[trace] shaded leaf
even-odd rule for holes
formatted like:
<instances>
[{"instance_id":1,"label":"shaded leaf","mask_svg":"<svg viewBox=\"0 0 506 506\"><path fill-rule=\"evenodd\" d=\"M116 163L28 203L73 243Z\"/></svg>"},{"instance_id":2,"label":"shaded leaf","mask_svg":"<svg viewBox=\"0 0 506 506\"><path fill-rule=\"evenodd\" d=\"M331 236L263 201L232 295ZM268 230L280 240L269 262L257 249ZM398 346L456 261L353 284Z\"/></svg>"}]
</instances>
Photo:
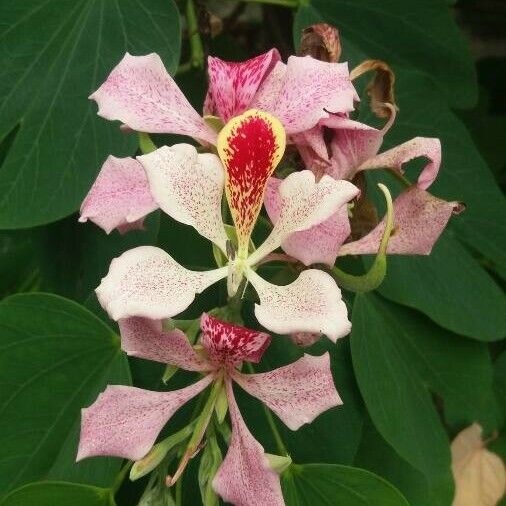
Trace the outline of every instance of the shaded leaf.
<instances>
[{"instance_id":1,"label":"shaded leaf","mask_svg":"<svg viewBox=\"0 0 506 506\"><path fill-rule=\"evenodd\" d=\"M106 0L53 0L45 2L38 0L3 0L0 9L0 42L2 49L0 57L0 141L20 123L21 125L0 171L0 228L20 228L51 222L76 210L109 152L119 156L133 153L137 142L136 135L126 136L113 124L96 116L96 106L87 99L127 51L136 54L159 52L169 69L174 71L179 59L180 36L179 17L173 0L123 0L117 3Z\"/></svg>"},{"instance_id":2,"label":"shaded leaf","mask_svg":"<svg viewBox=\"0 0 506 506\"><path fill-rule=\"evenodd\" d=\"M107 326L85 309L74 302L50 294L23 294L7 298L0 303L0 327L2 338L0 349L0 381L3 386L0 395L0 444L2 448L2 458L0 464L0 491L6 492L25 483L50 477L54 479L66 479L103 486L110 485L119 469L121 459L103 459L75 464L79 432L80 410L90 404L109 382L128 384L130 380L127 363L119 348L119 339Z\"/></svg>"},{"instance_id":3,"label":"shaded leaf","mask_svg":"<svg viewBox=\"0 0 506 506\"><path fill-rule=\"evenodd\" d=\"M283 493L287 506L334 506L339 503L348 506L366 506L372 504L376 506L408 506L406 499L387 481L372 473L364 470L347 466L324 464L308 464L306 465L293 465L282 476L282 485Z\"/></svg>"}]
</instances>

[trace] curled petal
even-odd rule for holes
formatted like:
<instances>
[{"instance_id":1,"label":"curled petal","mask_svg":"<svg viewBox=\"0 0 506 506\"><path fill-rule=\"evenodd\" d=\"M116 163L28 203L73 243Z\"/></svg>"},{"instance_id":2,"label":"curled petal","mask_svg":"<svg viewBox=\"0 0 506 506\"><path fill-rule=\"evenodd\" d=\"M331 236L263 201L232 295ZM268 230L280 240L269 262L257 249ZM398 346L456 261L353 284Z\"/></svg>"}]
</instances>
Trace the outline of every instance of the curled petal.
<instances>
[{"instance_id":1,"label":"curled petal","mask_svg":"<svg viewBox=\"0 0 506 506\"><path fill-rule=\"evenodd\" d=\"M247 253L249 238L261 208L267 181L276 167L284 153L286 138L282 125L278 120L269 114L256 110L250 110L230 120L221 131L218 138L218 153L226 168L226 195L236 228L238 238L239 254L245 257Z\"/></svg>"},{"instance_id":2,"label":"curled petal","mask_svg":"<svg viewBox=\"0 0 506 506\"><path fill-rule=\"evenodd\" d=\"M343 205L338 211L324 221L305 230L292 233L281 244L284 251L291 256L297 259L307 266L316 263L322 263L332 266L335 262L339 249L350 234L350 224L348 216L347 206ZM270 177L264 202L268 215L273 223L277 223L281 210L281 197L278 190L282 180Z\"/></svg>"},{"instance_id":3,"label":"curled petal","mask_svg":"<svg viewBox=\"0 0 506 506\"><path fill-rule=\"evenodd\" d=\"M233 392L231 382L227 381L227 394L232 424L232 433L229 448L224 460L213 480L213 489L227 502L239 506L284 506L284 502L278 474L271 469L262 446L250 433L239 411Z\"/></svg>"},{"instance_id":4,"label":"curled petal","mask_svg":"<svg viewBox=\"0 0 506 506\"><path fill-rule=\"evenodd\" d=\"M302 33L298 53L299 56L311 56L318 60L334 63L339 61L341 53L341 44L338 30L331 25L324 23L318 23L305 28Z\"/></svg>"},{"instance_id":5,"label":"curled petal","mask_svg":"<svg viewBox=\"0 0 506 506\"><path fill-rule=\"evenodd\" d=\"M306 423L310 423L320 414L331 408L342 404L334 384L330 367L330 358L328 352L318 357L306 354L294 363L265 373L251 374L233 373L233 378L242 388L265 404L292 430L296 430Z\"/></svg>"},{"instance_id":6,"label":"curled petal","mask_svg":"<svg viewBox=\"0 0 506 506\"><path fill-rule=\"evenodd\" d=\"M255 314L259 322L265 327L273 332L280 334L288 334L300 332L312 332L324 334L333 341L348 334L351 329L346 306L342 299L340 290L331 276L320 270L310 269L302 272L294 282L284 286L274 285L264 280L253 271L249 269L247 276L259 295L260 303L255 305Z\"/></svg>"},{"instance_id":7,"label":"curled petal","mask_svg":"<svg viewBox=\"0 0 506 506\"><path fill-rule=\"evenodd\" d=\"M138 161L143 165L147 175L152 195L162 210L173 218L182 223L193 226L200 234L216 244L225 252L226 237L221 215L221 201L223 193L225 177L222 165L218 157L210 153L198 154L196 148L188 144L177 144L171 147L165 146L146 155L137 157Z\"/></svg>"},{"instance_id":8,"label":"curled petal","mask_svg":"<svg viewBox=\"0 0 506 506\"><path fill-rule=\"evenodd\" d=\"M209 375L196 383L185 388L171 392L154 392L127 386L108 386L90 407L82 410L81 433L77 461L92 456L116 456L136 460L141 459L150 450L162 428L178 409L210 384L214 377Z\"/></svg>"},{"instance_id":9,"label":"curled petal","mask_svg":"<svg viewBox=\"0 0 506 506\"><path fill-rule=\"evenodd\" d=\"M133 356L177 366L185 370L194 371L206 371L212 369L209 363L196 353L185 334L178 329L167 331L163 330L161 321L138 317L133 317L119 320L121 339L121 347L129 356Z\"/></svg>"},{"instance_id":10,"label":"curled petal","mask_svg":"<svg viewBox=\"0 0 506 506\"><path fill-rule=\"evenodd\" d=\"M142 228L143 218L158 207L151 194L146 175L141 165L132 158L117 158L113 156L109 156L103 165L98 176L83 202L80 211L80 222L92 221L108 233L117 228L122 232L135 228Z\"/></svg>"},{"instance_id":11,"label":"curled petal","mask_svg":"<svg viewBox=\"0 0 506 506\"><path fill-rule=\"evenodd\" d=\"M259 362L264 352L270 343L270 337L268 334L252 330L217 319L210 315L204 313L201 318L201 328L202 332L200 340L204 348L213 362L217 364L224 364L237 365L244 361L255 362Z\"/></svg>"},{"instance_id":12,"label":"curled petal","mask_svg":"<svg viewBox=\"0 0 506 506\"><path fill-rule=\"evenodd\" d=\"M271 49L270 51L243 62L228 62L215 57L208 57L209 90L206 102L208 106L212 103L213 110L209 111L227 121L232 117L241 113L249 107L255 94L264 78L281 58L277 49Z\"/></svg>"},{"instance_id":13,"label":"curled petal","mask_svg":"<svg viewBox=\"0 0 506 506\"><path fill-rule=\"evenodd\" d=\"M349 77L348 67L346 63L329 63L320 61L308 56L304 57L290 56L286 65L279 61L272 71L262 84L253 102L253 106L269 112L279 118L286 130L287 134L292 134L308 130L317 125L320 120L329 116L328 111L335 113L343 113L352 111L354 102L358 97Z\"/></svg>"},{"instance_id":14,"label":"curled petal","mask_svg":"<svg viewBox=\"0 0 506 506\"><path fill-rule=\"evenodd\" d=\"M448 202L440 199L417 187L413 186L401 193L394 201L394 228L387 247L387 254L406 254L429 255L433 246L445 228L452 214L460 212L461 204L457 202ZM385 227L385 217L370 233L358 240L343 245L339 252L339 256L354 254L375 254L378 250Z\"/></svg>"},{"instance_id":15,"label":"curled petal","mask_svg":"<svg viewBox=\"0 0 506 506\"><path fill-rule=\"evenodd\" d=\"M420 157L426 158L429 161L420 174L417 183L418 187L425 191L431 185L437 176L441 162L441 144L439 139L433 138L416 137L402 144L380 154L368 160L361 164L358 170L366 170L382 168L391 168L403 173L402 168L403 164L413 159Z\"/></svg>"},{"instance_id":16,"label":"curled petal","mask_svg":"<svg viewBox=\"0 0 506 506\"><path fill-rule=\"evenodd\" d=\"M133 130L152 133L173 133L191 136L205 141L214 144L216 140L216 133L210 128L193 108L172 78L167 72L159 56L154 53L144 56L133 56L126 52L122 60L112 71L105 82L89 97L97 102L99 115L110 120L119 120Z\"/></svg>"},{"instance_id":17,"label":"curled petal","mask_svg":"<svg viewBox=\"0 0 506 506\"><path fill-rule=\"evenodd\" d=\"M203 272L188 270L179 264L169 255L159 248L148 246L141 246L128 251L112 261L107 275L96 290L97 296L102 306L114 320L135 316L140 316L153 319L162 319L172 317L187 308L192 302L197 294L227 275L227 267Z\"/></svg>"},{"instance_id":18,"label":"curled petal","mask_svg":"<svg viewBox=\"0 0 506 506\"><path fill-rule=\"evenodd\" d=\"M294 172L279 184L279 194L280 198L279 213L273 212L273 205L271 211L275 225L270 235L264 242L249 258L250 266L281 245L289 236L295 232L309 229L321 223L329 218L358 194L359 190L351 183L343 180L337 181L326 175L316 182L314 174L309 170ZM270 191L267 200L272 195Z\"/></svg>"}]
</instances>

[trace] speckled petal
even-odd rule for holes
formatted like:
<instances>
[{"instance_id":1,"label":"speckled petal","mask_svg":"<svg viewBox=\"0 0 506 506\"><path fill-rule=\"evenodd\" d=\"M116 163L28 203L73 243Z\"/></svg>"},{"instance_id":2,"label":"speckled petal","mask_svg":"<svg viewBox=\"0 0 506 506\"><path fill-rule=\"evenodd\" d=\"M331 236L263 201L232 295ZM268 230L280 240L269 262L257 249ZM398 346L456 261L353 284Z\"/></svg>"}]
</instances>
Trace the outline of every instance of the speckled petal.
<instances>
[{"instance_id":1,"label":"speckled petal","mask_svg":"<svg viewBox=\"0 0 506 506\"><path fill-rule=\"evenodd\" d=\"M108 274L102 280L100 285L96 290L97 296L102 306L109 314L112 319L117 320L133 316L140 316L153 319L162 319L171 317L176 315L188 307L198 293L227 275L227 267L208 271L199 272L188 270L179 264L162 249L150 246L140 246L126 252L112 261Z\"/></svg>"},{"instance_id":2,"label":"speckled petal","mask_svg":"<svg viewBox=\"0 0 506 506\"><path fill-rule=\"evenodd\" d=\"M249 239L262 205L267 181L272 174L284 153L286 138L282 125L277 119L266 113L256 110L250 110L234 118L227 123L221 131L218 138L218 153L226 169L226 196L236 228L239 246L239 255L245 257L248 250Z\"/></svg>"},{"instance_id":3,"label":"speckled petal","mask_svg":"<svg viewBox=\"0 0 506 506\"><path fill-rule=\"evenodd\" d=\"M166 423L178 409L210 384L213 378L210 374L198 382L185 388L171 392L154 392L133 387L116 385L107 387L91 406L82 410L81 433L77 461L93 456L113 456L122 457L132 460L137 460L145 456L153 445L158 435Z\"/></svg>"},{"instance_id":4,"label":"speckled petal","mask_svg":"<svg viewBox=\"0 0 506 506\"><path fill-rule=\"evenodd\" d=\"M346 63L329 63L320 61L308 56L302 57L290 56L286 65L278 62L271 73L267 77L262 84L252 103L254 107L267 111L280 119L289 135L311 129L322 119L329 117L329 111L333 113L343 113L353 110L354 101L359 99L349 77L348 67Z\"/></svg>"},{"instance_id":5,"label":"speckled petal","mask_svg":"<svg viewBox=\"0 0 506 506\"><path fill-rule=\"evenodd\" d=\"M394 202L394 225L393 234L388 242L387 254L406 254L429 255L433 246L446 226L452 214L458 211L461 205L457 202L446 202L417 187L413 186L399 195ZM376 254L378 249L385 226L385 217L370 233L358 240L343 245L339 252L339 256L354 254Z\"/></svg>"},{"instance_id":6,"label":"speckled petal","mask_svg":"<svg viewBox=\"0 0 506 506\"><path fill-rule=\"evenodd\" d=\"M216 134L192 107L172 78L167 72L159 56L154 53L144 56L133 56L126 52L122 60L112 71L105 82L89 97L97 102L99 115L110 120L118 120L134 130L155 133L173 133L191 136L213 144L216 142Z\"/></svg>"},{"instance_id":7,"label":"speckled petal","mask_svg":"<svg viewBox=\"0 0 506 506\"><path fill-rule=\"evenodd\" d=\"M292 233L282 241L281 246L286 253L300 261L307 266L316 263L321 263L333 266L337 257L338 250L350 234L350 226L346 204L342 205L336 212L324 221L305 230ZM270 178L268 185L264 202L269 217L273 223L277 223L281 209L281 197L279 193L279 187L282 181L276 178Z\"/></svg>"},{"instance_id":8,"label":"speckled petal","mask_svg":"<svg viewBox=\"0 0 506 506\"><path fill-rule=\"evenodd\" d=\"M267 52L243 62L228 62L216 57L208 57L208 64L209 83L208 96L206 100L208 112L220 117L225 121L245 111L250 105L253 98L265 76L269 73L280 58L279 52L275 48ZM211 103L214 110L209 111Z\"/></svg>"},{"instance_id":9,"label":"speckled petal","mask_svg":"<svg viewBox=\"0 0 506 506\"><path fill-rule=\"evenodd\" d=\"M441 144L439 139L433 138L416 137L402 144L380 154L368 160L361 164L358 170L366 170L382 168L391 168L403 173L402 165L413 159L421 157L426 158L428 162L421 172L419 176L417 184L420 189L425 190L430 186L437 176L441 162Z\"/></svg>"},{"instance_id":10,"label":"speckled petal","mask_svg":"<svg viewBox=\"0 0 506 506\"><path fill-rule=\"evenodd\" d=\"M234 397L231 383L227 380L227 392L230 415L232 423L232 433L229 447L224 460L213 480L213 489L221 496L223 500L236 506L284 506L284 501L281 489L279 476L269 466L263 447L252 435L245 424Z\"/></svg>"},{"instance_id":11,"label":"speckled petal","mask_svg":"<svg viewBox=\"0 0 506 506\"><path fill-rule=\"evenodd\" d=\"M328 352L318 357L306 354L294 363L265 373L251 374L233 373L233 378L242 388L265 404L292 430L296 430L306 423L310 423L320 414L331 408L342 404L334 384L330 367L330 359Z\"/></svg>"},{"instance_id":12,"label":"speckled petal","mask_svg":"<svg viewBox=\"0 0 506 506\"><path fill-rule=\"evenodd\" d=\"M151 194L145 172L140 164L132 158L117 158L113 156L109 156L103 165L98 176L83 202L80 211L80 222L92 221L108 233L117 228L122 232L135 228L142 228L143 218L158 207Z\"/></svg>"},{"instance_id":13,"label":"speckled petal","mask_svg":"<svg viewBox=\"0 0 506 506\"><path fill-rule=\"evenodd\" d=\"M264 352L270 343L270 337L268 334L252 330L220 320L210 315L204 313L201 318L201 327L202 333L200 339L202 345L208 354L209 358L216 364L220 364L238 365L243 361L247 361L256 363L259 362Z\"/></svg>"},{"instance_id":14,"label":"speckled petal","mask_svg":"<svg viewBox=\"0 0 506 506\"><path fill-rule=\"evenodd\" d=\"M216 155L209 153L198 154L194 146L187 144L177 144L171 147L165 146L148 154L136 158L145 168L153 197L163 211L181 223L193 226L200 234L216 244L225 252L226 237L221 215L221 202L224 188L225 176L221 162Z\"/></svg>"},{"instance_id":15,"label":"speckled petal","mask_svg":"<svg viewBox=\"0 0 506 506\"><path fill-rule=\"evenodd\" d=\"M279 184L279 195L281 200L278 214L271 211L275 220L275 225L271 233L265 241L250 257L248 261L251 266L281 245L291 234L302 230L306 230L327 220L349 201L355 197L359 191L353 184L344 180L337 181L329 176L325 175L317 183L314 175L311 171L305 170L291 174ZM267 193L266 204L268 212L270 205L267 201L273 194Z\"/></svg>"},{"instance_id":16,"label":"speckled petal","mask_svg":"<svg viewBox=\"0 0 506 506\"><path fill-rule=\"evenodd\" d=\"M261 303L255 305L255 314L259 322L266 328L273 332L280 334L288 334L300 332L314 332L325 334L333 342L349 333L351 329L346 306L342 299L340 290L332 277L321 270L311 269L302 272L296 280L285 286L274 285L264 280L254 272L249 269L247 276L257 292Z\"/></svg>"},{"instance_id":17,"label":"speckled petal","mask_svg":"<svg viewBox=\"0 0 506 506\"><path fill-rule=\"evenodd\" d=\"M162 321L139 317L133 317L119 320L121 337L121 348L129 355L176 366L189 371L206 371L212 369L211 365L198 354L194 350L185 334L178 329L167 331L162 330Z\"/></svg>"}]
</instances>

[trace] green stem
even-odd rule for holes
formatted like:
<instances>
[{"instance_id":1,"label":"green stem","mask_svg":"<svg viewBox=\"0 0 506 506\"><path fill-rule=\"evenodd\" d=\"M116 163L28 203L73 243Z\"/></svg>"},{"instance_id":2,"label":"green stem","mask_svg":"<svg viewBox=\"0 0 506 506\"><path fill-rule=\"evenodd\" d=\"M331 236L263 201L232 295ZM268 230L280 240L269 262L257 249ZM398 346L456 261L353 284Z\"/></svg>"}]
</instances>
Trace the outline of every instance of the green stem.
<instances>
[{"instance_id":1,"label":"green stem","mask_svg":"<svg viewBox=\"0 0 506 506\"><path fill-rule=\"evenodd\" d=\"M263 410L266 417L272 433L278 449L279 453L284 456L289 455L289 453L285 445L277 428L273 417L269 409L262 403ZM246 366L250 373L254 374L255 371L251 363L246 363Z\"/></svg>"},{"instance_id":2,"label":"green stem","mask_svg":"<svg viewBox=\"0 0 506 506\"><path fill-rule=\"evenodd\" d=\"M175 496L175 500L176 506L181 506L182 504L182 480L178 480L176 483Z\"/></svg>"},{"instance_id":3,"label":"green stem","mask_svg":"<svg viewBox=\"0 0 506 506\"><path fill-rule=\"evenodd\" d=\"M153 142L148 134L144 132L138 132L139 143L139 147L142 153L145 154L151 153L157 149L157 147Z\"/></svg>"},{"instance_id":4,"label":"green stem","mask_svg":"<svg viewBox=\"0 0 506 506\"><path fill-rule=\"evenodd\" d=\"M300 0L241 0L245 2L258 3L274 5L282 6L292 8L297 8L301 4Z\"/></svg>"},{"instance_id":5,"label":"green stem","mask_svg":"<svg viewBox=\"0 0 506 506\"><path fill-rule=\"evenodd\" d=\"M121 469L116 478L111 488L111 495L113 496L117 493L121 486L133 463L129 461L124 464L124 465Z\"/></svg>"},{"instance_id":6,"label":"green stem","mask_svg":"<svg viewBox=\"0 0 506 506\"><path fill-rule=\"evenodd\" d=\"M191 54L190 62L193 67L199 68L203 68L204 64L204 53L202 41L200 37L197 17L193 0L188 0L186 7L186 16L188 32L190 42Z\"/></svg>"}]
</instances>

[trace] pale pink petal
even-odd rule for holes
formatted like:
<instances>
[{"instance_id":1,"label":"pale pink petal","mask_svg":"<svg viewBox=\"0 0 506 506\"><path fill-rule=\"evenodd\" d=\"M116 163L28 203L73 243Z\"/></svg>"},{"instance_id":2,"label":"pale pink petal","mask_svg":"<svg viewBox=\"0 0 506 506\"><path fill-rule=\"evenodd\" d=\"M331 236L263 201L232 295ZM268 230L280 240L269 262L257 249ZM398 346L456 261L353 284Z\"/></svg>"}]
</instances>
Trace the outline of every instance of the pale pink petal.
<instances>
[{"instance_id":1,"label":"pale pink petal","mask_svg":"<svg viewBox=\"0 0 506 506\"><path fill-rule=\"evenodd\" d=\"M96 179L81 206L79 222L85 222L89 219L108 233L117 228L122 232L135 228L142 228L143 218L158 207L151 194L145 172L140 164L132 158L117 158L113 156L109 156L103 165Z\"/></svg>"},{"instance_id":2,"label":"pale pink petal","mask_svg":"<svg viewBox=\"0 0 506 506\"><path fill-rule=\"evenodd\" d=\"M308 347L317 342L321 337L321 333L303 332L298 332L290 334L289 338L297 345L303 347Z\"/></svg>"},{"instance_id":3,"label":"pale pink petal","mask_svg":"<svg viewBox=\"0 0 506 506\"><path fill-rule=\"evenodd\" d=\"M302 272L296 280L285 286L274 285L264 280L253 271L249 269L247 276L257 292L261 303L255 305L255 314L259 322L266 328L273 332L280 334L289 334L299 332L317 332L325 335L334 342L350 332L351 327L346 306L342 299L340 290L332 277L321 270L311 269Z\"/></svg>"},{"instance_id":4,"label":"pale pink petal","mask_svg":"<svg viewBox=\"0 0 506 506\"><path fill-rule=\"evenodd\" d=\"M255 331L214 318L213 316L204 313L201 318L201 327L202 333L200 339L203 346L212 361L216 364L224 364L237 365L244 361L255 362L259 362L264 352L270 343L270 336L264 332Z\"/></svg>"},{"instance_id":5,"label":"pale pink petal","mask_svg":"<svg viewBox=\"0 0 506 506\"><path fill-rule=\"evenodd\" d=\"M279 61L261 85L253 101L252 106L269 112L280 119L289 135L311 129L323 118L327 118L330 113L348 112L353 110L354 101L359 99L349 77L348 67L346 63L330 63L319 61L308 56L304 57L290 56L286 65Z\"/></svg>"},{"instance_id":6,"label":"pale pink petal","mask_svg":"<svg viewBox=\"0 0 506 506\"><path fill-rule=\"evenodd\" d=\"M133 317L119 320L121 337L121 348L129 355L176 366L188 371L206 371L212 369L209 363L196 353L185 334L178 329L164 332L161 320L155 320L139 317Z\"/></svg>"},{"instance_id":7,"label":"pale pink petal","mask_svg":"<svg viewBox=\"0 0 506 506\"><path fill-rule=\"evenodd\" d=\"M440 199L417 187L413 186L401 193L394 201L394 225L393 234L388 242L387 254L406 254L429 255L433 246L446 226L452 214L458 212L461 204L457 202L448 202ZM385 217L369 234L360 239L343 245L339 252L339 256L354 254L376 254L378 249L385 226Z\"/></svg>"},{"instance_id":8,"label":"pale pink petal","mask_svg":"<svg viewBox=\"0 0 506 506\"><path fill-rule=\"evenodd\" d=\"M178 409L210 384L213 380L213 376L209 375L196 383L185 388L171 392L154 392L133 387L116 385L107 387L91 406L82 410L81 431L77 461L93 456L113 456L122 457L132 460L137 460L145 456L153 445L159 433L167 422Z\"/></svg>"},{"instance_id":9,"label":"pale pink petal","mask_svg":"<svg viewBox=\"0 0 506 506\"><path fill-rule=\"evenodd\" d=\"M310 171L306 170L292 173L279 184L279 193L281 200L279 211L274 227L271 233L261 246L250 256L248 263L252 265L281 245L291 234L302 230L306 230L327 220L349 201L355 197L359 191L352 183L343 180L337 181L326 175L316 182L315 175Z\"/></svg>"},{"instance_id":10,"label":"pale pink petal","mask_svg":"<svg viewBox=\"0 0 506 506\"><path fill-rule=\"evenodd\" d=\"M333 266L337 257L339 249L351 232L348 214L347 206L343 205L337 212L322 222L306 230L295 232L288 236L281 244L284 251L291 256L299 260L307 266L316 263L321 263ZM281 209L281 197L279 193L280 180L276 178L270 178L268 185L264 202L269 217L273 223L277 223Z\"/></svg>"},{"instance_id":11,"label":"pale pink petal","mask_svg":"<svg viewBox=\"0 0 506 506\"><path fill-rule=\"evenodd\" d=\"M326 121L334 130L333 136L330 147L331 153L331 157L329 165L326 170L326 173L337 179L352 179L362 164L376 155L381 146L385 132L346 118L333 117Z\"/></svg>"},{"instance_id":12,"label":"pale pink petal","mask_svg":"<svg viewBox=\"0 0 506 506\"><path fill-rule=\"evenodd\" d=\"M134 130L153 133L173 133L187 135L214 144L216 140L216 133L204 121L187 100L173 79L167 72L159 56L154 53L144 56L133 56L126 52L122 60L112 71L105 82L89 97L97 102L99 115L110 120L118 120Z\"/></svg>"},{"instance_id":13,"label":"pale pink petal","mask_svg":"<svg viewBox=\"0 0 506 506\"><path fill-rule=\"evenodd\" d=\"M114 320L135 316L140 316L153 319L160 319L169 318L176 315L188 307L192 302L197 294L227 275L227 267L208 271L199 272L188 270L176 262L173 258L160 248L149 246L140 246L124 253L112 261L107 276L103 278L100 285L96 290L97 296L102 306Z\"/></svg>"},{"instance_id":14,"label":"pale pink petal","mask_svg":"<svg viewBox=\"0 0 506 506\"><path fill-rule=\"evenodd\" d=\"M284 501L281 489L279 476L269 466L263 447L250 433L241 415L235 399L230 381L227 381L227 392L230 415L232 423L232 434L229 447L224 460L213 479L213 489L221 496L223 500L236 506L284 506Z\"/></svg>"},{"instance_id":15,"label":"pale pink petal","mask_svg":"<svg viewBox=\"0 0 506 506\"><path fill-rule=\"evenodd\" d=\"M441 162L441 145L439 139L433 138L416 137L402 144L380 154L368 160L361 164L358 171L382 168L391 168L403 173L402 164L419 157L427 158L428 162L420 174L417 183L418 187L425 191L430 186L437 176Z\"/></svg>"},{"instance_id":16,"label":"pale pink petal","mask_svg":"<svg viewBox=\"0 0 506 506\"><path fill-rule=\"evenodd\" d=\"M200 234L216 244L225 252L225 246L227 238L223 225L221 213L221 204L225 181L225 174L219 158L214 154L208 153L198 154L196 148L188 144L177 144L171 147L165 146L150 153L136 158L145 168L153 197L163 211L179 222L193 226Z\"/></svg>"},{"instance_id":17,"label":"pale pink petal","mask_svg":"<svg viewBox=\"0 0 506 506\"><path fill-rule=\"evenodd\" d=\"M242 388L265 404L292 430L296 430L306 423L310 423L320 414L331 408L342 404L334 384L330 367L330 358L328 352L318 357L306 354L294 363L265 373L253 374L242 374L237 371L233 373L233 378Z\"/></svg>"},{"instance_id":18,"label":"pale pink petal","mask_svg":"<svg viewBox=\"0 0 506 506\"><path fill-rule=\"evenodd\" d=\"M244 112L249 106L262 81L280 59L278 49L271 49L270 51L243 62L228 62L215 57L208 57L209 91L206 101L208 111L212 100L213 113L221 118L226 122L232 117Z\"/></svg>"},{"instance_id":19,"label":"pale pink petal","mask_svg":"<svg viewBox=\"0 0 506 506\"><path fill-rule=\"evenodd\" d=\"M325 143L324 131L321 125L316 125L316 126L306 131L301 132L297 134L293 134L291 137L292 142L296 144L300 152L300 147L303 146L307 147L312 152L314 156L323 161L329 161L329 154L326 142ZM306 168L311 169L311 166Z\"/></svg>"}]
</instances>

